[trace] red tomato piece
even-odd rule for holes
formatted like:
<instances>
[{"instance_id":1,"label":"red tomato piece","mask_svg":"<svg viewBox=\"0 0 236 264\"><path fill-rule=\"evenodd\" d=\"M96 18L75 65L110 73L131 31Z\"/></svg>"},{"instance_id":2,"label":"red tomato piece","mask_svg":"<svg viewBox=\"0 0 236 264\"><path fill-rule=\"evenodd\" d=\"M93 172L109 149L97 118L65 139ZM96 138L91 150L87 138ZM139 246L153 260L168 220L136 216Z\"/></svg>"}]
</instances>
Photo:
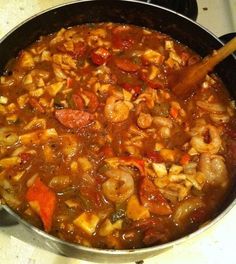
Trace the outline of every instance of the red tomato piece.
<instances>
[{"instance_id":1,"label":"red tomato piece","mask_svg":"<svg viewBox=\"0 0 236 264\"><path fill-rule=\"evenodd\" d=\"M86 204L85 206L89 207L88 209L92 208L101 207L102 205L102 199L98 190L96 190L96 186L87 186L85 187L81 187L79 188L80 192L82 195L86 200L83 199Z\"/></svg>"},{"instance_id":2,"label":"red tomato piece","mask_svg":"<svg viewBox=\"0 0 236 264\"><path fill-rule=\"evenodd\" d=\"M38 213L44 225L45 231L50 232L52 224L53 216L55 210L56 204L56 194L38 178L37 178L33 184L28 190L26 194L26 200L29 202L36 202L39 209Z\"/></svg>"},{"instance_id":3,"label":"red tomato piece","mask_svg":"<svg viewBox=\"0 0 236 264\"><path fill-rule=\"evenodd\" d=\"M140 67L136 64L129 60L124 58L116 58L115 61L115 65L120 69L126 72L132 72L130 73L136 72L138 71Z\"/></svg>"},{"instance_id":4,"label":"red tomato piece","mask_svg":"<svg viewBox=\"0 0 236 264\"><path fill-rule=\"evenodd\" d=\"M170 111L170 115L175 119L178 117L179 113L179 109L175 108L176 107L171 107Z\"/></svg>"},{"instance_id":5,"label":"red tomato piece","mask_svg":"<svg viewBox=\"0 0 236 264\"><path fill-rule=\"evenodd\" d=\"M140 73L140 78L144 81L145 81L147 85L153 89L162 89L164 88L164 84L160 81L156 79L152 80L151 81L148 77L148 72L143 70L141 70Z\"/></svg>"},{"instance_id":6,"label":"red tomato piece","mask_svg":"<svg viewBox=\"0 0 236 264\"><path fill-rule=\"evenodd\" d=\"M141 178L141 182L139 190L139 196L142 204L147 208L153 213L159 215L168 215L172 213L172 211L167 201L157 188L153 183L153 182L146 177Z\"/></svg>"},{"instance_id":7,"label":"red tomato piece","mask_svg":"<svg viewBox=\"0 0 236 264\"><path fill-rule=\"evenodd\" d=\"M33 108L35 110L40 113L45 113L45 110L38 101L37 99L31 97L30 99L29 97L29 103Z\"/></svg>"},{"instance_id":8,"label":"red tomato piece","mask_svg":"<svg viewBox=\"0 0 236 264\"><path fill-rule=\"evenodd\" d=\"M130 49L133 45L134 44L134 40L131 38L127 36L126 37L122 37L122 35L114 34L113 38L112 39L113 46L118 49L126 50Z\"/></svg>"},{"instance_id":9,"label":"red tomato piece","mask_svg":"<svg viewBox=\"0 0 236 264\"><path fill-rule=\"evenodd\" d=\"M68 77L66 81L66 87L68 88L72 87L72 86L74 82L74 80L72 78Z\"/></svg>"},{"instance_id":10,"label":"red tomato piece","mask_svg":"<svg viewBox=\"0 0 236 264\"><path fill-rule=\"evenodd\" d=\"M91 54L91 58L94 64L99 65L105 64L110 58L111 56L110 52L106 49L102 47L97 48L99 49L94 50Z\"/></svg>"},{"instance_id":11,"label":"red tomato piece","mask_svg":"<svg viewBox=\"0 0 236 264\"><path fill-rule=\"evenodd\" d=\"M154 162L160 163L163 162L163 159L159 152L155 151L148 151L146 154L147 158L153 161Z\"/></svg>"},{"instance_id":12,"label":"red tomato piece","mask_svg":"<svg viewBox=\"0 0 236 264\"><path fill-rule=\"evenodd\" d=\"M86 45L82 42L76 42L78 43L74 43L74 49L73 54L75 58L76 58L80 57L84 55L86 50Z\"/></svg>"},{"instance_id":13,"label":"red tomato piece","mask_svg":"<svg viewBox=\"0 0 236 264\"><path fill-rule=\"evenodd\" d=\"M99 102L97 97L95 93L88 91L83 91L83 94L89 99L88 110L88 111L92 113L96 111L99 105Z\"/></svg>"},{"instance_id":14,"label":"red tomato piece","mask_svg":"<svg viewBox=\"0 0 236 264\"><path fill-rule=\"evenodd\" d=\"M141 86L137 85L133 85L126 83L122 85L123 88L128 91L132 93L134 97L140 94L141 92Z\"/></svg>"},{"instance_id":15,"label":"red tomato piece","mask_svg":"<svg viewBox=\"0 0 236 264\"><path fill-rule=\"evenodd\" d=\"M81 110L85 109L84 108L84 104L83 100L80 95L76 94L74 94L73 93L72 98L76 107L76 109Z\"/></svg>"},{"instance_id":16,"label":"red tomato piece","mask_svg":"<svg viewBox=\"0 0 236 264\"><path fill-rule=\"evenodd\" d=\"M73 51L71 50L67 50L65 46L65 43L61 43L56 46L56 47L58 50L71 56L75 59L77 59L79 57L83 56L86 50L86 45L82 42L76 42L78 43L74 43L74 47Z\"/></svg>"},{"instance_id":17,"label":"red tomato piece","mask_svg":"<svg viewBox=\"0 0 236 264\"><path fill-rule=\"evenodd\" d=\"M123 157L119 158L119 159L122 164L122 162L126 165L130 165L135 167L139 169L141 175L144 176L146 175L145 166L144 160L133 157Z\"/></svg>"},{"instance_id":18,"label":"red tomato piece","mask_svg":"<svg viewBox=\"0 0 236 264\"><path fill-rule=\"evenodd\" d=\"M87 112L78 110L66 109L55 110L55 116L58 121L63 125L68 128L78 128L80 129L87 126L88 125L92 122L94 118L93 115Z\"/></svg>"},{"instance_id":19,"label":"red tomato piece","mask_svg":"<svg viewBox=\"0 0 236 264\"><path fill-rule=\"evenodd\" d=\"M180 164L183 165L187 165L189 163L190 159L190 155L187 153L186 153L181 157L180 162Z\"/></svg>"},{"instance_id":20,"label":"red tomato piece","mask_svg":"<svg viewBox=\"0 0 236 264\"><path fill-rule=\"evenodd\" d=\"M199 208L195 210L191 213L189 218L190 218L192 222L197 223L203 223L207 218L207 213L206 208L202 207Z\"/></svg>"},{"instance_id":21,"label":"red tomato piece","mask_svg":"<svg viewBox=\"0 0 236 264\"><path fill-rule=\"evenodd\" d=\"M102 157L107 158L114 157L114 153L112 147L111 147L107 145L106 145L102 147L101 148L99 152Z\"/></svg>"},{"instance_id":22,"label":"red tomato piece","mask_svg":"<svg viewBox=\"0 0 236 264\"><path fill-rule=\"evenodd\" d=\"M19 156L21 159L21 164L25 164L30 161L31 157L32 159L32 154L23 152L24 153L20 153Z\"/></svg>"}]
</instances>

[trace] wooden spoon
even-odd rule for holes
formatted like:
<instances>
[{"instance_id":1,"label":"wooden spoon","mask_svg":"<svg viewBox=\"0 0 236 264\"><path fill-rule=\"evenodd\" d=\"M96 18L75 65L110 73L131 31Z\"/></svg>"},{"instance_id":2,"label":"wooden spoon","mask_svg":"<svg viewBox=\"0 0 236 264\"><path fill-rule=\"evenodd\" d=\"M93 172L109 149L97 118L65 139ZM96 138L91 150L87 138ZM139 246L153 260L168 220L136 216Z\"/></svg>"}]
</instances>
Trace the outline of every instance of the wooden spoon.
<instances>
[{"instance_id":1,"label":"wooden spoon","mask_svg":"<svg viewBox=\"0 0 236 264\"><path fill-rule=\"evenodd\" d=\"M170 87L174 94L184 99L190 95L196 89L199 84L205 77L214 67L216 65L236 50L236 37L235 37L218 50L214 51L211 55L207 56L200 61L192 65L177 71L170 75L169 82Z\"/></svg>"}]
</instances>

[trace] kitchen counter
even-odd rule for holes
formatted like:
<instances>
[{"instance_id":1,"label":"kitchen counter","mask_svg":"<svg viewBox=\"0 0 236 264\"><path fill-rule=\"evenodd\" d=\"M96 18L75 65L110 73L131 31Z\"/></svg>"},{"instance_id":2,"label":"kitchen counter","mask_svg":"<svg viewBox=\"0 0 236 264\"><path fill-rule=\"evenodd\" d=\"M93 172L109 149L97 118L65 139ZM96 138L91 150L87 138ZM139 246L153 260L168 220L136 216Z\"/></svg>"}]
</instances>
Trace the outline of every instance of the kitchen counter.
<instances>
[{"instance_id":1,"label":"kitchen counter","mask_svg":"<svg viewBox=\"0 0 236 264\"><path fill-rule=\"evenodd\" d=\"M236 263L235 239L236 235L236 227L235 223L236 215L236 207L234 207L227 215L211 228L195 237L153 258L150 258L144 261L145 264L197 264L201 263L206 264L221 264L223 263L232 264ZM89 262L64 257L39 248L35 243L32 237L27 237L23 229L20 225L8 227L1 227L0 232L0 259L3 264L88 264ZM199 10L198 22L210 30L218 36L231 32L236 31L236 0L229 1L215 0L198 0ZM7 0L0 0L0 39L9 31L24 20L33 15L52 6L63 3L70 2L65 0ZM31 241L30 243L22 242L24 241Z\"/></svg>"}]
</instances>

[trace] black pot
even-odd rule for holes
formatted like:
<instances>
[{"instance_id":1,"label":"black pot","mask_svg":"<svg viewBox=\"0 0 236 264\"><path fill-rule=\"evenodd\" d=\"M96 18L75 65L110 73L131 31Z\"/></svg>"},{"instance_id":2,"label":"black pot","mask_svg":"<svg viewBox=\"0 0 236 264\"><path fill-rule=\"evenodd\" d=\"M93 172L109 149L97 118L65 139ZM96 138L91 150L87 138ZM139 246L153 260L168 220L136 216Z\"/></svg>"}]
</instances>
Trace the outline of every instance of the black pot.
<instances>
[{"instance_id":1,"label":"black pot","mask_svg":"<svg viewBox=\"0 0 236 264\"><path fill-rule=\"evenodd\" d=\"M61 28L81 24L95 22L109 22L128 23L157 30L170 35L175 39L190 47L196 52L202 56L211 53L213 49L217 49L222 46L222 42L210 32L193 21L177 13L161 7L150 4L137 1L99 0L89 0L65 4L48 10L37 15L29 19L21 24L2 39L0 43L0 73L4 72L5 66L10 59L17 56L18 52L36 40L42 35L48 34L57 31ZM181 239L162 245L142 249L128 250L105 250L89 248L66 242L51 236L27 223L18 216L7 206L2 207L7 211L29 231L43 246L50 250L70 257L74 257L97 262L106 262L110 263L119 262L138 261L155 255L201 232L224 216L235 204L236 190L236 186L233 186L228 198L221 210L207 226ZM231 55L215 68L215 72L220 76L232 97L236 99L236 59Z\"/></svg>"}]
</instances>

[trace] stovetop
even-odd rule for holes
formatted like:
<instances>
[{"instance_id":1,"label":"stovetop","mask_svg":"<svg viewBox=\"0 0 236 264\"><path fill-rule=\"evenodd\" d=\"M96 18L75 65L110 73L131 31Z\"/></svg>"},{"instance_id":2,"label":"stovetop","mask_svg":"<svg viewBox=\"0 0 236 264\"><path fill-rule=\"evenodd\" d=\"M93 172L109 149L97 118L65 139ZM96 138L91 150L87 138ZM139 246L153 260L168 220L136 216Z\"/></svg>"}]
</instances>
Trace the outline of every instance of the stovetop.
<instances>
[{"instance_id":1,"label":"stovetop","mask_svg":"<svg viewBox=\"0 0 236 264\"><path fill-rule=\"evenodd\" d=\"M235 247L236 227L235 223L236 215L236 208L233 208L228 214L215 225L203 233L153 258L148 259L143 262L146 264L197 264L201 263L208 264L220 264L225 263L230 264L234 264L236 255ZM201 24L218 36L222 36L231 32L236 32L236 0L199 0L195 1L175 0L140 0L143 1L161 5L172 9L185 15ZM89 264L89 262L64 257L50 252L38 247L34 240L34 238L26 234L20 225L13 225L6 227L0 227L0 263L9 264ZM15 26L27 18L41 11L58 4L69 2L70 0L10 0L11 1L0 0L0 38ZM2 216L0 211L0 218Z\"/></svg>"},{"instance_id":2,"label":"stovetop","mask_svg":"<svg viewBox=\"0 0 236 264\"><path fill-rule=\"evenodd\" d=\"M197 1L195 0L141 0L141 1L158 5L171 9L188 17L196 21L198 13L198 8Z\"/></svg>"}]
</instances>

